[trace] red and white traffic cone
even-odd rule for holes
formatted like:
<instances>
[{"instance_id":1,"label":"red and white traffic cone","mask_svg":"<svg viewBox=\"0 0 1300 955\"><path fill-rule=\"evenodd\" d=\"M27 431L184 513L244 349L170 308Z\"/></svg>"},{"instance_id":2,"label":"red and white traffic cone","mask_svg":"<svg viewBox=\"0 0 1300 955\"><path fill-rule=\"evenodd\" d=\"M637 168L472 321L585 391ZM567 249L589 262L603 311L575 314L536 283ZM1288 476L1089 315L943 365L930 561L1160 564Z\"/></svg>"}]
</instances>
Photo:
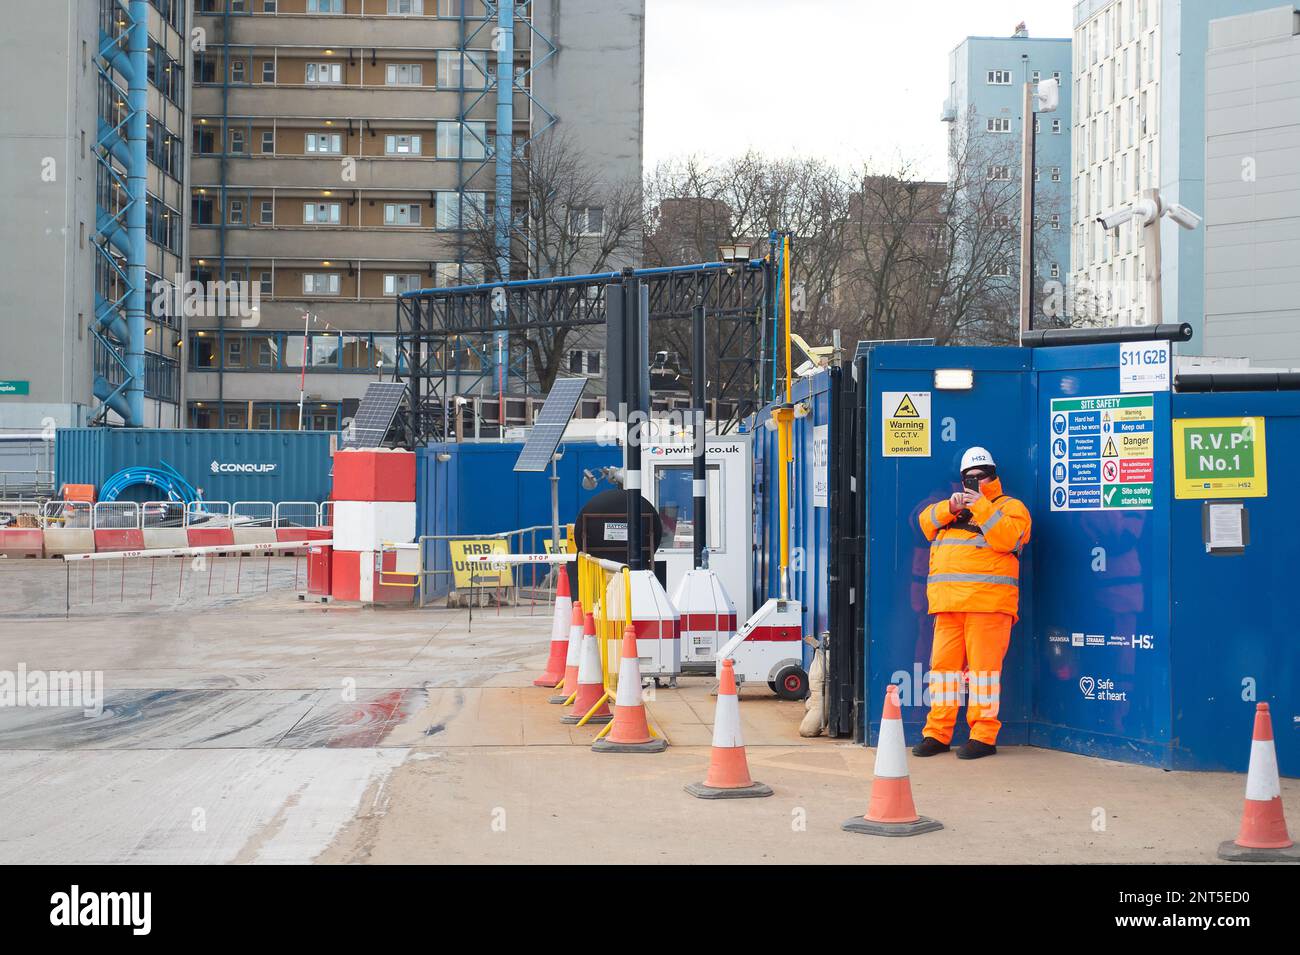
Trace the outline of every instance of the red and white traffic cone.
<instances>
[{"instance_id":1,"label":"red and white traffic cone","mask_svg":"<svg viewBox=\"0 0 1300 955\"><path fill-rule=\"evenodd\" d=\"M543 673L533 681L533 685L543 687L555 687L563 678L567 654L568 638L573 606L569 588L568 575L563 565L559 565L559 570L553 617L549 657Z\"/></svg>"},{"instance_id":2,"label":"red and white traffic cone","mask_svg":"<svg viewBox=\"0 0 1300 955\"><path fill-rule=\"evenodd\" d=\"M1222 843L1218 850L1218 857L1230 861L1260 862L1300 862L1300 850L1289 837L1282 802L1278 767L1268 703L1258 703L1256 709L1243 812L1240 830L1236 840Z\"/></svg>"},{"instance_id":3,"label":"red and white traffic cone","mask_svg":"<svg viewBox=\"0 0 1300 955\"><path fill-rule=\"evenodd\" d=\"M577 677L575 702L569 714L562 717L561 722L567 724L576 724L599 703L599 707L587 722L591 724L603 724L611 721L612 715L606 702L600 702L605 693L602 677L603 671L593 613L585 613L584 632L581 644L581 655Z\"/></svg>"},{"instance_id":4,"label":"red and white traffic cone","mask_svg":"<svg viewBox=\"0 0 1300 955\"><path fill-rule=\"evenodd\" d=\"M564 704L576 689L584 626L584 616L581 602L575 600L572 605L571 620L568 634L565 667L563 677L562 692L550 697L548 702L552 704Z\"/></svg>"},{"instance_id":5,"label":"red and white traffic cone","mask_svg":"<svg viewBox=\"0 0 1300 955\"><path fill-rule=\"evenodd\" d=\"M612 725L609 733L593 742L592 750L596 752L663 752L667 745L666 738L653 736L649 729L645 705L642 695L642 683L634 627L629 623L625 628L621 644L620 669Z\"/></svg>"},{"instance_id":6,"label":"red and white traffic cone","mask_svg":"<svg viewBox=\"0 0 1300 955\"><path fill-rule=\"evenodd\" d=\"M844 831L887 836L910 836L944 828L941 822L917 814L911 792L903 725L897 685L890 684L886 692L875 760L873 785L866 816L852 818L841 825Z\"/></svg>"},{"instance_id":7,"label":"red and white traffic cone","mask_svg":"<svg viewBox=\"0 0 1300 955\"><path fill-rule=\"evenodd\" d=\"M772 788L762 783L753 781L750 775L740 727L738 702L733 659L726 658L721 661L721 672L716 705L710 765L704 782L685 785L685 791L696 797L709 799L762 797L774 795Z\"/></svg>"}]
</instances>

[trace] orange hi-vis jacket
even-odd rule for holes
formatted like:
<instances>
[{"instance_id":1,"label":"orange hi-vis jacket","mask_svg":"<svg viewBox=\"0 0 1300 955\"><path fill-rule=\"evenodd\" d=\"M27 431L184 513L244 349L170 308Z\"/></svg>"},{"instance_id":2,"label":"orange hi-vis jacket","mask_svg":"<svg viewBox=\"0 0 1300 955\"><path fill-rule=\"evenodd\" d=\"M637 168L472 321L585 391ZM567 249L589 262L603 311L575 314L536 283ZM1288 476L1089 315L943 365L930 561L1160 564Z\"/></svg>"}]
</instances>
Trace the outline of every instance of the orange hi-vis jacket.
<instances>
[{"instance_id":1,"label":"orange hi-vis jacket","mask_svg":"<svg viewBox=\"0 0 1300 955\"><path fill-rule=\"evenodd\" d=\"M1001 612L1018 619L1019 583L1019 554L1031 536L1031 517L1024 503L1003 494L1000 479L994 479L981 487L982 497L971 504L969 521L957 522L947 499L925 507L919 517L920 527L930 545L927 595L930 614L945 612Z\"/></svg>"}]
</instances>

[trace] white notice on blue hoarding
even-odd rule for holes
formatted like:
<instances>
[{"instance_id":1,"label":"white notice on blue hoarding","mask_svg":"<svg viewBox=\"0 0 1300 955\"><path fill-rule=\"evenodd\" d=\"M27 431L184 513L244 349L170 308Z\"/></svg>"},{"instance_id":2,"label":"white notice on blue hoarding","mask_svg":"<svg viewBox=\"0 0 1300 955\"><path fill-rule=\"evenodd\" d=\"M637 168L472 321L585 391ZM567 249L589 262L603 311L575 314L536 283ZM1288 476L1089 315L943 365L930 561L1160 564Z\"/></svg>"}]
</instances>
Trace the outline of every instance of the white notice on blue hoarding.
<instances>
[{"instance_id":1,"label":"white notice on blue hoarding","mask_svg":"<svg viewBox=\"0 0 1300 955\"><path fill-rule=\"evenodd\" d=\"M1171 368L1170 345L1168 341L1143 341L1119 344L1119 361L1120 393L1168 391L1170 387Z\"/></svg>"},{"instance_id":2,"label":"white notice on blue hoarding","mask_svg":"<svg viewBox=\"0 0 1300 955\"><path fill-rule=\"evenodd\" d=\"M818 425L813 428L812 448L813 456L813 486L812 491L813 507L828 508L829 488L828 463L829 445L829 425Z\"/></svg>"}]
</instances>

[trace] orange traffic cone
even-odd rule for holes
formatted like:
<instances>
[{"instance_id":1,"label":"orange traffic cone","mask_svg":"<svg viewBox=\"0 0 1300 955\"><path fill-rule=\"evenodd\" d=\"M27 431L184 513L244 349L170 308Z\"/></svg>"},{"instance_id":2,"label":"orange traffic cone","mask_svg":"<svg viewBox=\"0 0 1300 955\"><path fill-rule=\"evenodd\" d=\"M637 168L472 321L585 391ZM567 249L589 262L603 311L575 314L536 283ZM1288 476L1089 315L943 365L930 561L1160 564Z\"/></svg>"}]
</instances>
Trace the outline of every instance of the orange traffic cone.
<instances>
[{"instance_id":1,"label":"orange traffic cone","mask_svg":"<svg viewBox=\"0 0 1300 955\"><path fill-rule=\"evenodd\" d=\"M729 657L721 661L722 668L717 697L710 766L703 783L692 783L683 787L690 795L707 799L762 797L774 795L772 788L751 778L740 728L738 701L734 671L734 661Z\"/></svg>"},{"instance_id":2,"label":"orange traffic cone","mask_svg":"<svg viewBox=\"0 0 1300 955\"><path fill-rule=\"evenodd\" d=\"M905 741L897 685L889 684L886 694L876 753L872 790L866 815L847 820L841 827L845 831L886 836L910 836L944 828L941 822L917 815L913 801L908 773Z\"/></svg>"},{"instance_id":3,"label":"orange traffic cone","mask_svg":"<svg viewBox=\"0 0 1300 955\"><path fill-rule=\"evenodd\" d=\"M652 736L649 729L643 696L635 630L630 623L625 628L622 640L618 685L612 726L608 734L594 742L592 748L594 752L661 752L668 746L665 738Z\"/></svg>"},{"instance_id":4,"label":"orange traffic cone","mask_svg":"<svg viewBox=\"0 0 1300 955\"><path fill-rule=\"evenodd\" d=\"M584 626L584 617L581 601L573 601L567 642L566 659L561 692L550 697L548 703L561 704L565 703L577 687L577 679Z\"/></svg>"},{"instance_id":5,"label":"orange traffic cone","mask_svg":"<svg viewBox=\"0 0 1300 955\"><path fill-rule=\"evenodd\" d=\"M1222 843L1218 850L1218 857L1226 860L1251 862L1300 861L1300 850L1289 837L1283 811L1278 768L1268 703L1257 703L1241 827L1236 840Z\"/></svg>"},{"instance_id":6,"label":"orange traffic cone","mask_svg":"<svg viewBox=\"0 0 1300 955\"><path fill-rule=\"evenodd\" d=\"M570 713L562 717L561 722L567 724L576 724L599 703L599 708L587 722L591 724L603 724L611 721L612 717L607 702L600 702L605 692L602 679L602 667L593 613L585 613L584 632L581 644L581 655L575 688L576 692L574 704Z\"/></svg>"},{"instance_id":7,"label":"orange traffic cone","mask_svg":"<svg viewBox=\"0 0 1300 955\"><path fill-rule=\"evenodd\" d=\"M571 598L567 571L563 565L559 565L559 570L553 618L549 657L543 674L533 681L533 685L544 687L555 687L564 675L573 602Z\"/></svg>"}]
</instances>

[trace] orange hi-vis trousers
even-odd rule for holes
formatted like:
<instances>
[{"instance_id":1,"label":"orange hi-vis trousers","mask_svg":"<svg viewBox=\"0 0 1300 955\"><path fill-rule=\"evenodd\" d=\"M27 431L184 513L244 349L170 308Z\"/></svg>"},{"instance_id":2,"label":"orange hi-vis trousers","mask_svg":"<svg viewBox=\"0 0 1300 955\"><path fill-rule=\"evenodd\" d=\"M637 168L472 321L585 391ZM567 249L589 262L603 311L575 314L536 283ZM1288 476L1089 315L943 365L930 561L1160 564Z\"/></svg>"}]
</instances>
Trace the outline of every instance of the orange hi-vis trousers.
<instances>
[{"instance_id":1,"label":"orange hi-vis trousers","mask_svg":"<svg viewBox=\"0 0 1300 955\"><path fill-rule=\"evenodd\" d=\"M1002 661L1008 648L1013 619L1010 614L994 612L940 612L934 614L934 630L929 684L931 706L923 734L945 744L951 742L965 682L967 699L967 717L971 738L994 746L1002 723L998 720Z\"/></svg>"}]
</instances>

